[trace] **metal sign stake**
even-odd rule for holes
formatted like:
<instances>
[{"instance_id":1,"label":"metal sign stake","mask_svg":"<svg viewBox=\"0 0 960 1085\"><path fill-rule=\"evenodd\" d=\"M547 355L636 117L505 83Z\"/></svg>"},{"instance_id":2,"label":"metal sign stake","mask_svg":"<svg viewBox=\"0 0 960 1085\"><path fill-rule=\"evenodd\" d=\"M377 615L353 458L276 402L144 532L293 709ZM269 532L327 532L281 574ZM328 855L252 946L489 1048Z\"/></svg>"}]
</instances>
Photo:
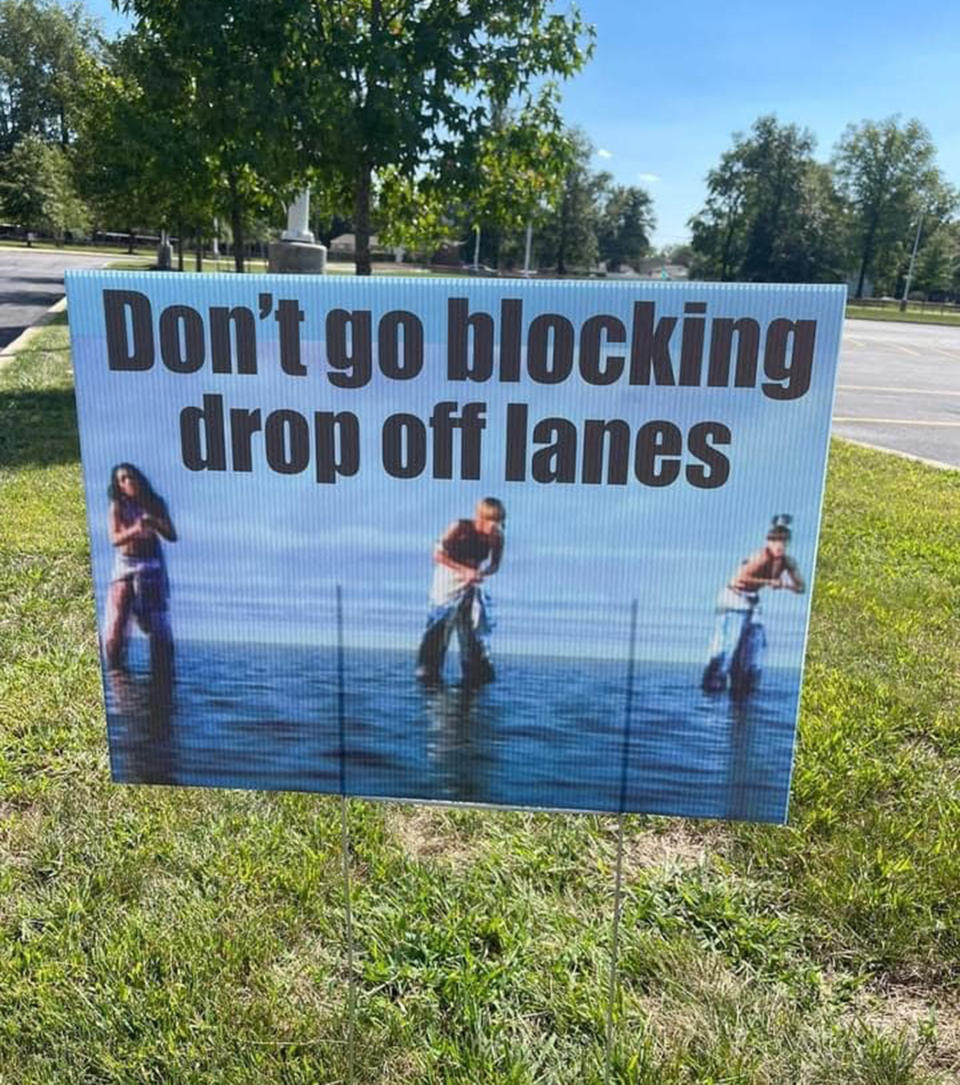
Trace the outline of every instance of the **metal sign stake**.
<instances>
[{"instance_id":1,"label":"metal sign stake","mask_svg":"<svg viewBox=\"0 0 960 1085\"><path fill-rule=\"evenodd\" d=\"M619 933L622 910L622 867L625 817L628 777L628 766L634 696L636 640L638 613L638 599L632 600L630 629L623 742L622 753L614 885L614 908L611 943L611 958L607 1002L604 1083L609 1085L612 1066L614 1031L614 1008L617 996L618 984Z\"/></svg>"},{"instance_id":2,"label":"metal sign stake","mask_svg":"<svg viewBox=\"0 0 960 1085\"><path fill-rule=\"evenodd\" d=\"M347 1085L354 1083L356 1006L357 996L354 962L355 950L352 919L348 816L346 786L346 748L344 637L343 606L342 586L338 583L336 587L337 655L338 695L337 699L340 747L340 794L342 873L344 902L348 981L347 1054Z\"/></svg>"}]
</instances>

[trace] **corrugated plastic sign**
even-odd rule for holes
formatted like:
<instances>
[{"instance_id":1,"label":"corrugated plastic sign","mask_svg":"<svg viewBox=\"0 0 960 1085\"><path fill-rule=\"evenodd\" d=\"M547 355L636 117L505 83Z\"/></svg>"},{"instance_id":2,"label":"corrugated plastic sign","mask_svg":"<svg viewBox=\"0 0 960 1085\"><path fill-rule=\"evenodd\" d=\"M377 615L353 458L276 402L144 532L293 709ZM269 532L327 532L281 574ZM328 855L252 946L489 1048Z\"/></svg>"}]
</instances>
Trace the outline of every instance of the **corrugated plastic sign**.
<instances>
[{"instance_id":1,"label":"corrugated plastic sign","mask_svg":"<svg viewBox=\"0 0 960 1085\"><path fill-rule=\"evenodd\" d=\"M841 287L625 282L564 283L459 279L217 276L72 272L67 287L113 774L121 782L319 791L359 796L558 809L647 812L776 821L785 819L845 290Z\"/></svg>"}]
</instances>

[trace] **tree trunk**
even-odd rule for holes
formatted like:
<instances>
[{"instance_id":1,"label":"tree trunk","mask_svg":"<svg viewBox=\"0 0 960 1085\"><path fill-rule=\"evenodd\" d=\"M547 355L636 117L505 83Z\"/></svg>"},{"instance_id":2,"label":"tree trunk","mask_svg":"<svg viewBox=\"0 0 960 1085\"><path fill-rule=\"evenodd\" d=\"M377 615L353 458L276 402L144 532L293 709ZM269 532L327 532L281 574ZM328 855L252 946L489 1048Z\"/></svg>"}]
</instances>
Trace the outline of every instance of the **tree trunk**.
<instances>
[{"instance_id":1,"label":"tree trunk","mask_svg":"<svg viewBox=\"0 0 960 1085\"><path fill-rule=\"evenodd\" d=\"M197 273L201 273L203 269L203 239L198 237L195 241L195 270Z\"/></svg>"},{"instance_id":2,"label":"tree trunk","mask_svg":"<svg viewBox=\"0 0 960 1085\"><path fill-rule=\"evenodd\" d=\"M880 216L873 213L860 251L860 275L857 281L857 297L863 297L863 285L867 278L867 274L873 261L876 230L880 224Z\"/></svg>"},{"instance_id":3,"label":"tree trunk","mask_svg":"<svg viewBox=\"0 0 960 1085\"><path fill-rule=\"evenodd\" d=\"M732 269L730 265L730 257L733 244L734 233L737 220L735 211L731 211L728 221L725 233L721 255L721 281L727 282L730 278L730 273Z\"/></svg>"},{"instance_id":4,"label":"tree trunk","mask_svg":"<svg viewBox=\"0 0 960 1085\"><path fill-rule=\"evenodd\" d=\"M355 220L354 224L355 242L355 271L357 275L370 276L372 269L371 264L370 241L371 234L370 219L370 206L372 182L372 168L367 164L362 164L358 175L355 196Z\"/></svg>"},{"instance_id":5,"label":"tree trunk","mask_svg":"<svg viewBox=\"0 0 960 1085\"><path fill-rule=\"evenodd\" d=\"M558 240L557 265L557 273L561 276L565 275L567 271L566 261L567 251L567 234L569 203L566 191L561 203L560 216L560 228Z\"/></svg>"},{"instance_id":6,"label":"tree trunk","mask_svg":"<svg viewBox=\"0 0 960 1085\"><path fill-rule=\"evenodd\" d=\"M864 255L861 260L861 263L855 295L857 299L862 298L867 264L866 256Z\"/></svg>"},{"instance_id":7,"label":"tree trunk","mask_svg":"<svg viewBox=\"0 0 960 1085\"><path fill-rule=\"evenodd\" d=\"M177 237L177 249L178 271L182 273L184 269L183 236L182 224L178 224Z\"/></svg>"},{"instance_id":8,"label":"tree trunk","mask_svg":"<svg viewBox=\"0 0 960 1085\"><path fill-rule=\"evenodd\" d=\"M128 234L128 249L127 251L131 256L134 252L134 231L132 227L130 227L127 232Z\"/></svg>"},{"instance_id":9,"label":"tree trunk","mask_svg":"<svg viewBox=\"0 0 960 1085\"><path fill-rule=\"evenodd\" d=\"M231 198L230 203L230 216L233 235L233 253L236 274L243 274L245 270L244 259L244 248L245 240L244 235L243 210L236 184L236 176L231 174L228 180Z\"/></svg>"},{"instance_id":10,"label":"tree trunk","mask_svg":"<svg viewBox=\"0 0 960 1085\"><path fill-rule=\"evenodd\" d=\"M876 221L872 221L866 234L861 252L861 261L857 287L855 297L859 299L863 296L863 289L867 271L873 258L874 239L876 232Z\"/></svg>"}]
</instances>

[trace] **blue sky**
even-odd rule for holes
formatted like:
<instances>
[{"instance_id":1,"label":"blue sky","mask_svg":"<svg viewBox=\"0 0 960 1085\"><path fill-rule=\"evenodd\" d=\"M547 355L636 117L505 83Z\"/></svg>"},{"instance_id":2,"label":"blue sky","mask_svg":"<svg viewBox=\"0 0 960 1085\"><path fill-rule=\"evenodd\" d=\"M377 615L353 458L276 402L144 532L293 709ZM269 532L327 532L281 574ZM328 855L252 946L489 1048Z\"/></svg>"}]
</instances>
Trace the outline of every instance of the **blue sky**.
<instances>
[{"instance_id":1,"label":"blue sky","mask_svg":"<svg viewBox=\"0 0 960 1085\"><path fill-rule=\"evenodd\" d=\"M619 183L647 185L654 198L658 224L654 241L669 245L687 237L687 219L703 204L705 175L730 143L731 133L748 129L755 117L772 111L783 121L810 127L817 139L824 160L847 124L896 114L918 117L928 128L939 151L939 164L953 184L960 184L960 112L956 108L960 62L960 4L948 2L916 8L891 0L850 0L846 2L762 3L758 0L690 0L677 4L638 3L633 0L581 0L580 10L597 31L595 59L563 89L566 120L584 129L597 147L596 167L609 170ZM87 0L86 6L112 33L125 23L106 0Z\"/></svg>"},{"instance_id":2,"label":"blue sky","mask_svg":"<svg viewBox=\"0 0 960 1085\"><path fill-rule=\"evenodd\" d=\"M188 302L205 315L208 306L246 304L255 312L261 289L301 298L305 377L288 377L277 365L276 321L258 323L258 374L173 373L158 362L146 372L112 372L107 369L99 275L70 275L68 291L98 608L102 614L113 556L105 533L110 466L128 460L141 467L167 501L182 539L167 549L173 587L173 623L178 636L331 643L335 635L332 604L336 584L342 583L347 604L347 637L353 644L415 647L426 613L433 543L451 519L470 516L477 498L490 493L506 501L508 519L504 565L491 584L501 622L496 641L498 650L618 657L625 643L631 598L641 604L640 654L645 658L700 657L707 648L716 594L742 559L761 545L772 513L789 512L796 518L793 552L805 574L812 570L843 293L832 288L795 288L789 298L775 289L698 284L695 299L708 302L708 317L755 315L762 327L774 316L821 319L810 391L800 399L775 403L759 390L585 384L577 372L561 384L450 383L446 378L446 297L467 296L472 308L498 312L500 297L523 297L523 329L539 311L564 312L577 328L594 313L618 315L628 328L634 300L654 300L658 316L679 314L691 288L671 285L500 283L494 281L324 278L204 276L105 274L108 285L140 290L152 298L155 323L163 306ZM717 489L697 489L683 479L656 489L631 479L623 487L504 482L503 419L508 402L529 403L531 421L559 415L581 426L585 418L625 419L634 433L646 421L665 418L685 432L707 418L724 422L732 431L729 482ZM360 417L362 467L355 477L319 486L310 467L301 474L277 474L266 466L261 438L254 441L253 473L190 472L181 461L179 414L211 392L223 396L225 408L293 409L311 420L315 410L350 410ZM486 403L481 481L394 480L381 468L380 431L386 416L402 411L426 420L439 400ZM419 313L424 327L424 367L418 378L400 383L378 376L362 389L336 389L327 378L325 314L334 307L372 309L374 319L393 308ZM809 597L767 592L783 661L798 663Z\"/></svg>"},{"instance_id":3,"label":"blue sky","mask_svg":"<svg viewBox=\"0 0 960 1085\"><path fill-rule=\"evenodd\" d=\"M847 124L893 115L916 116L928 127L939 152L939 164L955 184L960 184L960 115L955 107L960 69L960 5L945 2L916 9L892 0L786 3L733 0L671 4L632 3L627 0L583 0L581 11L597 28L597 50L591 65L565 88L565 116L588 131L594 143L612 156L598 161L624 183L646 183L654 197L658 220L657 242L667 244L684 239L687 219L703 204L705 175L729 145L732 132L747 130L756 117L768 112L811 129L818 142L818 156L825 160Z\"/></svg>"}]
</instances>

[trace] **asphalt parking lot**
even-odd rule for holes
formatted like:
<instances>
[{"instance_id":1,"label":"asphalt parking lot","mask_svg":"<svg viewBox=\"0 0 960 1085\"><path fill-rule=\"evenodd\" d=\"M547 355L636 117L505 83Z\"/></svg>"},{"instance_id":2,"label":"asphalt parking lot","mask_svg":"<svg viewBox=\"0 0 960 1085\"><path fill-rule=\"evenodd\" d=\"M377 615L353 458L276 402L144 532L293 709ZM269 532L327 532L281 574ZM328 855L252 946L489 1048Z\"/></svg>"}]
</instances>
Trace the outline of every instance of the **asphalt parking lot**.
<instances>
[{"instance_id":1,"label":"asphalt parking lot","mask_svg":"<svg viewBox=\"0 0 960 1085\"><path fill-rule=\"evenodd\" d=\"M832 429L837 436L929 460L945 466L960 468L960 327L861 320L848 320L845 325Z\"/></svg>"}]
</instances>

